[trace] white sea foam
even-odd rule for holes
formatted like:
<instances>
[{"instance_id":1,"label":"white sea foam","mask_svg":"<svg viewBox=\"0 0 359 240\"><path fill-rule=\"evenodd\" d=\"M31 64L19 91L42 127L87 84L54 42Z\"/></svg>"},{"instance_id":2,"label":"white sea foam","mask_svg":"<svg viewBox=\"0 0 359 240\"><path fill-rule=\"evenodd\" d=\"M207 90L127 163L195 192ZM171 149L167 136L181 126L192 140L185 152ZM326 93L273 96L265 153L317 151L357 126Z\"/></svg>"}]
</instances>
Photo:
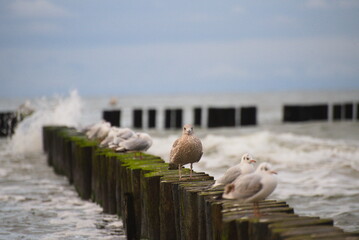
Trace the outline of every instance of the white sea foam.
<instances>
[{"instance_id":1,"label":"white sea foam","mask_svg":"<svg viewBox=\"0 0 359 240\"><path fill-rule=\"evenodd\" d=\"M9 151L18 154L27 154L38 153L42 151L42 127L45 125L64 125L77 127L79 125L81 116L82 101L75 89L66 97L55 97L50 99L44 98L36 100L34 104L35 112L19 123L11 140L9 146Z\"/></svg>"}]
</instances>

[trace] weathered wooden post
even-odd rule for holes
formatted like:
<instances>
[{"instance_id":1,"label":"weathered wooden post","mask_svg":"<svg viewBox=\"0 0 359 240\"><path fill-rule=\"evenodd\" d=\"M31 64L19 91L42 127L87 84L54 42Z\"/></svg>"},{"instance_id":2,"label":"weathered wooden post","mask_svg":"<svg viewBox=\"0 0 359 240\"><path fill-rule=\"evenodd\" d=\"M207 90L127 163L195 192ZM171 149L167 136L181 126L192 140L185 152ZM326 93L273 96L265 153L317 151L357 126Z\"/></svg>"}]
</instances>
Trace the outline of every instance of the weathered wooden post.
<instances>
[{"instance_id":1,"label":"weathered wooden post","mask_svg":"<svg viewBox=\"0 0 359 240\"><path fill-rule=\"evenodd\" d=\"M75 143L75 153L74 176L74 183L75 187L79 194L81 198L86 200L91 198L91 189L92 189L91 185L92 179L91 181L92 169L92 160L97 144L96 142L85 139L82 137L74 137Z\"/></svg>"},{"instance_id":2,"label":"weathered wooden post","mask_svg":"<svg viewBox=\"0 0 359 240\"><path fill-rule=\"evenodd\" d=\"M215 199L221 196L223 192L222 190L221 190L209 188L197 194L198 214L198 236L197 238L202 240L207 239L212 239L211 236L207 236L207 228L210 223L208 222L210 221L207 217L206 213L206 209L205 205L208 198L215 198Z\"/></svg>"},{"instance_id":3,"label":"weathered wooden post","mask_svg":"<svg viewBox=\"0 0 359 240\"><path fill-rule=\"evenodd\" d=\"M107 154L108 168L107 181L107 185L108 195L107 193L108 201L108 213L111 214L116 214L117 212L116 193L116 170L117 154L115 153L109 153Z\"/></svg>"},{"instance_id":4,"label":"weathered wooden post","mask_svg":"<svg viewBox=\"0 0 359 240\"><path fill-rule=\"evenodd\" d=\"M159 214L160 198L160 180L163 175L167 174L168 164L163 162L162 159L162 163L152 164L154 165L145 167L141 175L140 180L140 184L142 193L141 198L141 237L152 239L160 239L160 218Z\"/></svg>"},{"instance_id":5,"label":"weathered wooden post","mask_svg":"<svg viewBox=\"0 0 359 240\"><path fill-rule=\"evenodd\" d=\"M181 220L181 207L182 201L181 203L180 196L179 185L187 182L191 182L206 181L213 180L213 177L201 172L194 172L192 178L189 178L188 172L187 170L184 174L184 171L182 171L182 176L181 180L177 182L173 182L172 187L172 195L174 207L175 223L176 229L177 239L180 239L185 236L182 236L183 232L183 223Z\"/></svg>"},{"instance_id":6,"label":"weathered wooden post","mask_svg":"<svg viewBox=\"0 0 359 240\"><path fill-rule=\"evenodd\" d=\"M199 213L198 207L198 203L197 196L199 192L201 192L209 187L214 183L213 178L208 177L209 181L199 181L184 183L180 183L179 186L180 218L181 234L181 239L198 239L198 233L199 229L198 220L198 211Z\"/></svg>"},{"instance_id":7,"label":"weathered wooden post","mask_svg":"<svg viewBox=\"0 0 359 240\"><path fill-rule=\"evenodd\" d=\"M136 158L135 154L128 154L127 157L122 158L121 161L120 171L119 173L121 176L121 190L120 195L123 200L125 194L132 196L126 199L134 201L134 202L130 204L134 206L132 214L133 214L136 224L136 229L132 228L133 231L135 231L134 235L138 238L140 237L141 229L141 202L140 200L145 192L139 187L143 187L137 183L139 183L141 165L150 165L163 164L163 160L153 156L149 155L142 155L143 161ZM124 201L121 206L125 205ZM123 211L122 214L125 218ZM134 181L132 180L137 179Z\"/></svg>"},{"instance_id":8,"label":"weathered wooden post","mask_svg":"<svg viewBox=\"0 0 359 240\"><path fill-rule=\"evenodd\" d=\"M107 176L108 170L108 155L107 157L108 151L106 151L102 156L100 162L100 170L99 168L100 174L100 185L101 203L102 208L104 213L109 213L108 198L108 186L107 182L108 174Z\"/></svg>"}]
</instances>

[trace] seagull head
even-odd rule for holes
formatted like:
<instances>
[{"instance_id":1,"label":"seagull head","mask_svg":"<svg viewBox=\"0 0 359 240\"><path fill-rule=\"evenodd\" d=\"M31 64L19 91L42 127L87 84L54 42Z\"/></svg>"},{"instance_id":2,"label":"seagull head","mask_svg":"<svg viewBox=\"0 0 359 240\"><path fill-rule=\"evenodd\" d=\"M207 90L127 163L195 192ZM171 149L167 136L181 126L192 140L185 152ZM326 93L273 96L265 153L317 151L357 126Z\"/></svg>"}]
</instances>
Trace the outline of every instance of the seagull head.
<instances>
[{"instance_id":1,"label":"seagull head","mask_svg":"<svg viewBox=\"0 0 359 240\"><path fill-rule=\"evenodd\" d=\"M245 163L249 164L256 163L256 159L255 161L252 156L248 153L247 153L243 155L241 159L241 163Z\"/></svg>"},{"instance_id":2,"label":"seagull head","mask_svg":"<svg viewBox=\"0 0 359 240\"><path fill-rule=\"evenodd\" d=\"M189 124L187 124L183 126L183 134L188 135L192 135L194 131L193 128L193 126Z\"/></svg>"},{"instance_id":3,"label":"seagull head","mask_svg":"<svg viewBox=\"0 0 359 240\"><path fill-rule=\"evenodd\" d=\"M258 167L256 171L257 172L262 173L273 174L277 174L277 172L273 170L272 169L270 164L265 162L263 163L261 163Z\"/></svg>"}]
</instances>

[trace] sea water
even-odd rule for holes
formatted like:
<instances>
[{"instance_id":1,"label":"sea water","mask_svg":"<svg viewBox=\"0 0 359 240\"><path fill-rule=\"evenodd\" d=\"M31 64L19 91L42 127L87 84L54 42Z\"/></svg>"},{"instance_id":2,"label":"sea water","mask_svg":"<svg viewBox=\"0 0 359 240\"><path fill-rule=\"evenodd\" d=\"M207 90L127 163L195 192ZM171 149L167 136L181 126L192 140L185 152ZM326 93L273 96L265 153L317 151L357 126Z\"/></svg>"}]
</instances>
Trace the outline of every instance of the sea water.
<instances>
[{"instance_id":1,"label":"sea water","mask_svg":"<svg viewBox=\"0 0 359 240\"><path fill-rule=\"evenodd\" d=\"M74 91L67 96L35 99L30 100L36 112L21 122L12 139L0 139L0 238L7 239L110 239L125 238L121 220L114 215L103 214L101 208L93 203L79 199L74 189L64 177L56 175L46 163L46 156L42 153L41 136L41 126L48 124L59 124L73 126L80 129L101 119L103 110L110 108L121 109L122 113L121 126L132 127L132 110L136 108L143 109L158 109L158 128L138 130L149 132L153 138L153 146L147 151L168 161L171 147L176 138L181 134L181 130L163 130L163 112L167 108L184 108L184 122L192 122L191 112L195 106L205 108L213 106L227 107L257 106L258 116L258 126L252 127L220 128L215 129L195 128L195 134L202 139L204 154L199 163L194 164L194 171L204 171L217 178L223 174L227 168L238 163L242 155L247 152L253 155L257 161L257 165L261 162L269 162L278 173L278 186L269 199L285 200L300 215L315 216L334 219L335 225L347 231L359 231L359 121L298 123L292 124L282 124L282 104L359 102L359 92L329 92L236 94L171 96L118 96L118 105L111 107L108 104L110 97L84 98ZM22 99L0 100L0 111L13 109L21 103Z\"/></svg>"}]
</instances>

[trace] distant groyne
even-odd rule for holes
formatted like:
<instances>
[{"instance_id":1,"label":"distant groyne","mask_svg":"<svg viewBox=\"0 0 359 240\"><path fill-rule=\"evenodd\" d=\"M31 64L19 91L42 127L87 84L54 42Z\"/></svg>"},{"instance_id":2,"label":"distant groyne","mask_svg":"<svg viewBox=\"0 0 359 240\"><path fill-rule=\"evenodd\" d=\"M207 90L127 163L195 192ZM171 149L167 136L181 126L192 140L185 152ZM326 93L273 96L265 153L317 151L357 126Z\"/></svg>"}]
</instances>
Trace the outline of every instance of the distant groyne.
<instances>
[{"instance_id":1,"label":"distant groyne","mask_svg":"<svg viewBox=\"0 0 359 240\"><path fill-rule=\"evenodd\" d=\"M229 127L237 127L256 126L259 122L258 115L261 114L256 106L252 105L242 106L230 106L205 107L195 106L190 111L177 107L161 109L162 112L154 108L143 109L139 108L132 109L131 119L132 127L138 129L144 128L147 129L178 129L182 127L184 122L185 114L190 115L185 117L195 126L206 128ZM300 104L284 104L282 107L282 122L285 123L289 122L293 123L297 122L320 121L359 121L359 103L351 102L335 103L330 104L324 103ZM121 121L122 113L121 109L103 110L102 118L115 126L121 127L122 119Z\"/></svg>"},{"instance_id":2,"label":"distant groyne","mask_svg":"<svg viewBox=\"0 0 359 240\"><path fill-rule=\"evenodd\" d=\"M74 185L81 199L94 201L102 207L105 213L116 214L123 219L126 234L128 239L191 239L238 239L245 240L254 239L258 240L307 239L359 239L357 235L345 232L340 228L333 226L333 220L316 217L306 217L295 214L293 209L285 201L267 200L259 203L260 208L263 215L259 217L253 215L253 204L242 204L234 200L224 200L220 198L224 189L210 189L214 181L212 177L202 172L196 172L192 179L188 179L189 169L185 168L182 172L185 176L179 181L178 169L171 169L170 165L160 158L149 154L127 153L118 153L106 148L100 148L97 142L87 139L85 135L68 126L43 126L43 145L49 165L53 167L56 173L67 176L69 183Z\"/></svg>"},{"instance_id":3,"label":"distant groyne","mask_svg":"<svg viewBox=\"0 0 359 240\"><path fill-rule=\"evenodd\" d=\"M19 120L18 113L16 112L9 111L5 112L0 112L0 137L3 137L10 136L14 133L16 125L17 125L20 119Z\"/></svg>"}]
</instances>

